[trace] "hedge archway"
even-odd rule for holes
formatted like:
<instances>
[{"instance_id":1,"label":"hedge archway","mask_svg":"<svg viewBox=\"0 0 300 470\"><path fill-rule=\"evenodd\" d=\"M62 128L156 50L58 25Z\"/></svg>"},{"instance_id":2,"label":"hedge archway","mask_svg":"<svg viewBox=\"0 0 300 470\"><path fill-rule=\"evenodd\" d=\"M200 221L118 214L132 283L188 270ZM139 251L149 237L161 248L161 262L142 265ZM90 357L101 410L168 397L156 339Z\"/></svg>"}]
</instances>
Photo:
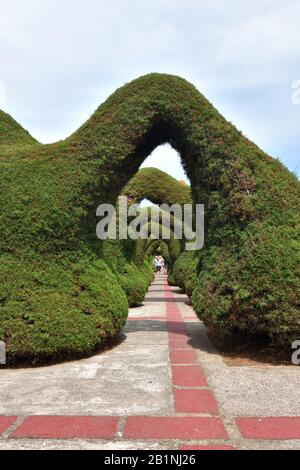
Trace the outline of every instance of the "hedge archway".
<instances>
[{"instance_id":1,"label":"hedge archway","mask_svg":"<svg viewBox=\"0 0 300 470\"><path fill-rule=\"evenodd\" d=\"M193 292L193 305L199 316L215 331L225 335L237 330L253 334L265 334L285 348L300 334L299 293L299 231L300 185L298 179L278 161L268 156L223 118L213 106L188 82L178 77L161 74L151 74L133 81L117 90L78 131L64 141L50 145L41 145L29 137L15 122L1 112L0 119L0 196L1 200L0 319L0 339L6 341L9 362L24 359L33 363L54 358L58 359L91 353L108 338L115 336L127 318L127 303L123 290L101 256L101 247L95 235L96 207L102 202L113 202L153 149L168 141L180 154L183 166L191 182L193 201L206 206L206 236L197 285Z\"/></svg>"},{"instance_id":2,"label":"hedge archway","mask_svg":"<svg viewBox=\"0 0 300 470\"><path fill-rule=\"evenodd\" d=\"M169 244L167 241L161 240L150 240L146 249L145 255L146 259L148 257L152 258L157 254L158 254L162 255L165 261L166 261L169 267L172 262L172 260L170 255Z\"/></svg>"},{"instance_id":3,"label":"hedge archway","mask_svg":"<svg viewBox=\"0 0 300 470\"><path fill-rule=\"evenodd\" d=\"M182 183L166 173L156 168L143 168L138 171L125 187L122 194L128 197L131 204L140 203L143 199L147 199L153 203L160 205L165 203L171 206L174 204L180 204L180 205L192 203L192 199L190 187L186 184Z\"/></svg>"},{"instance_id":4,"label":"hedge archway","mask_svg":"<svg viewBox=\"0 0 300 470\"><path fill-rule=\"evenodd\" d=\"M128 197L129 203L134 204L139 204L144 198L156 205L167 204L171 207L174 204L192 204L192 199L190 187L186 184L177 180L166 173L156 168L144 168L139 170L133 178L129 182L123 190L122 194ZM169 267L169 282L171 279L173 266L176 260L179 256L185 243L174 239L174 219L171 213L171 240L164 240L167 243ZM137 266L141 266L145 258L145 251L148 243L147 239L141 239L136 242L134 254L134 260ZM146 227L150 235L151 225ZM159 230L161 234L161 224Z\"/></svg>"},{"instance_id":5,"label":"hedge archway","mask_svg":"<svg viewBox=\"0 0 300 470\"><path fill-rule=\"evenodd\" d=\"M125 292L130 307L133 307L143 302L148 287L153 278L153 271L152 266L147 264L144 254L144 246L147 240L139 240L135 242L116 240L118 241L107 241L102 248L102 255L116 276L118 281ZM145 198L149 199L153 204L161 204L165 203L169 205L191 203L192 201L190 187L167 174L155 168L146 168L138 171L123 190L122 195L127 196L129 205L140 203ZM174 240L171 244L171 261L169 266L172 267L181 250L181 245L178 240ZM173 229L173 218L171 215L171 232ZM151 232L151 227L147 225L147 230Z\"/></svg>"}]
</instances>

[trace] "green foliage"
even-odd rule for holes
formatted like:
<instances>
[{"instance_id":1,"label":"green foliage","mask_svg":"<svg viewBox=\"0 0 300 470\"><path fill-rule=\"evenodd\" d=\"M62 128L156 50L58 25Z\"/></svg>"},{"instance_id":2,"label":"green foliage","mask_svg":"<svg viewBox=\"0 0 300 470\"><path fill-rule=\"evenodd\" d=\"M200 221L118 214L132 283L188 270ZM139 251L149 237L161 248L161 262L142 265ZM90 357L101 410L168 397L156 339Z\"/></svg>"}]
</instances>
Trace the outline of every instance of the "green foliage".
<instances>
[{"instance_id":1,"label":"green foliage","mask_svg":"<svg viewBox=\"0 0 300 470\"><path fill-rule=\"evenodd\" d=\"M197 313L213 329L226 335L237 329L247 333L268 335L279 345L290 346L291 341L299 337L299 253L300 183L282 164L264 153L222 117L192 85L177 76L151 74L134 81L117 90L78 131L63 142L44 146L37 143L6 114L0 114L0 248L1 264L0 339L7 341L9 362L25 360L32 363L49 358L64 358L88 354L119 331L127 316L127 302L116 276L134 275L125 271L126 263L132 266L134 245L120 243L114 261L106 253L110 250L96 238L96 208L102 202L114 202L143 161L156 146L168 142L180 153L185 171L191 182L193 203L204 203L206 210L206 230L205 247L198 262L199 277L195 290L193 278L188 289L193 291L193 303ZM85 266L82 274L75 274L74 265ZM167 202L167 192L161 196Z\"/></svg>"},{"instance_id":2,"label":"green foliage","mask_svg":"<svg viewBox=\"0 0 300 470\"><path fill-rule=\"evenodd\" d=\"M134 307L143 302L149 286L153 279L153 272L150 272L149 265L145 262L142 267L138 269L135 264L128 264L124 266L121 273L116 273L116 276L119 282L127 297L128 301L130 307Z\"/></svg>"},{"instance_id":3,"label":"green foliage","mask_svg":"<svg viewBox=\"0 0 300 470\"><path fill-rule=\"evenodd\" d=\"M192 203L191 191L189 186L177 180L159 169L153 168L143 168L132 178L123 190L123 195L126 195L132 203L136 203L140 202L144 199L150 200L153 204L157 204L159 205L165 203L171 206L174 204L187 204Z\"/></svg>"},{"instance_id":4,"label":"green foliage","mask_svg":"<svg viewBox=\"0 0 300 470\"><path fill-rule=\"evenodd\" d=\"M210 257L206 257L197 286L193 294L193 304L201 318L218 334L223 336L230 333L242 332L252 336L259 335L266 335L281 347L286 349L290 349L290 342L300 330L299 304L297 303L300 295L300 249L299 226L297 231L298 237L291 228L284 226L269 226L263 222L255 222L248 227L241 253L236 245L226 246L212 252Z\"/></svg>"},{"instance_id":5,"label":"green foliage","mask_svg":"<svg viewBox=\"0 0 300 470\"><path fill-rule=\"evenodd\" d=\"M0 146L7 146L14 145L18 144L24 146L32 144L37 144L37 141L25 130L15 121L12 117L0 110Z\"/></svg>"},{"instance_id":6,"label":"green foliage","mask_svg":"<svg viewBox=\"0 0 300 470\"><path fill-rule=\"evenodd\" d=\"M109 338L114 338L126 320L128 305L124 294L115 277L110 271L102 260L87 260L71 264L62 259L41 260L20 260L8 255L2 255L0 266L0 274L2 281L0 289L1 318L0 327L0 339L6 342L10 364L22 361L27 361L33 364L45 363L50 360L62 360L72 357L81 357L89 354L104 344Z\"/></svg>"},{"instance_id":7,"label":"green foliage","mask_svg":"<svg viewBox=\"0 0 300 470\"><path fill-rule=\"evenodd\" d=\"M136 265L139 266L146 260L147 260L156 253L157 249L161 251L163 256L167 262L169 269L172 269L174 264L176 260L180 254L182 249L182 245L181 240L175 239L171 223L170 232L170 239L162 239L162 224L150 223L149 222L148 227L149 238L145 239L139 239L136 241L133 259ZM157 239L150 236L151 232L154 228L160 238Z\"/></svg>"},{"instance_id":8,"label":"green foliage","mask_svg":"<svg viewBox=\"0 0 300 470\"><path fill-rule=\"evenodd\" d=\"M183 251L176 261L172 272L172 276L169 280L170 283L177 285L181 288L191 297L196 286L198 281L198 273L199 257L197 252L189 251Z\"/></svg>"},{"instance_id":9,"label":"green foliage","mask_svg":"<svg viewBox=\"0 0 300 470\"><path fill-rule=\"evenodd\" d=\"M144 299L145 295L152 280L152 271L149 275L149 266L142 260L137 268L132 255L132 244L130 240L126 241L114 240L106 240L102 246L102 257L106 260L108 265L116 277L119 283L126 294L129 306L133 307L141 303Z\"/></svg>"}]
</instances>

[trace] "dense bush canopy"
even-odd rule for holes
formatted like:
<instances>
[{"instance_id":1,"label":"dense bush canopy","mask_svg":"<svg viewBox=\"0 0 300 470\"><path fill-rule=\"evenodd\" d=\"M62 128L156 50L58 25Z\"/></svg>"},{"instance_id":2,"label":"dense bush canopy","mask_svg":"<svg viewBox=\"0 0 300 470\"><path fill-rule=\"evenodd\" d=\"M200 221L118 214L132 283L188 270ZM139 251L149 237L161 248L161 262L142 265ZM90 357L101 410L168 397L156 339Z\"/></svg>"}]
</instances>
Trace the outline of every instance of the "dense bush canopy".
<instances>
[{"instance_id":1,"label":"dense bush canopy","mask_svg":"<svg viewBox=\"0 0 300 470\"><path fill-rule=\"evenodd\" d=\"M117 274L123 275L122 268L110 266L107 243L100 243L95 234L97 206L102 202L114 202L144 160L157 145L169 142L181 155L182 163L191 183L193 202L206 204L206 240L197 265L197 282L192 294L194 308L201 318L218 333L227 334L237 330L253 334L265 334L284 347L300 335L299 265L300 187L299 180L278 161L268 156L223 118L205 98L189 83L178 77L160 74L151 74L133 81L117 90L78 131L64 141L50 145L40 145L12 119L4 113L0 113L0 198L1 204L0 227L0 339L6 342L10 363L25 359L33 363L52 358L62 358L91 353L105 341L116 335L126 320L128 304ZM128 243L124 254L122 243L119 256L128 262L133 249Z\"/></svg>"},{"instance_id":2,"label":"dense bush canopy","mask_svg":"<svg viewBox=\"0 0 300 470\"><path fill-rule=\"evenodd\" d=\"M160 205L165 203L171 206L174 204L188 204L192 203L192 199L190 187L188 185L178 181L174 178L166 173L156 168L143 168L132 178L123 190L123 195L127 195L131 203L138 203L147 198L151 203Z\"/></svg>"}]
</instances>

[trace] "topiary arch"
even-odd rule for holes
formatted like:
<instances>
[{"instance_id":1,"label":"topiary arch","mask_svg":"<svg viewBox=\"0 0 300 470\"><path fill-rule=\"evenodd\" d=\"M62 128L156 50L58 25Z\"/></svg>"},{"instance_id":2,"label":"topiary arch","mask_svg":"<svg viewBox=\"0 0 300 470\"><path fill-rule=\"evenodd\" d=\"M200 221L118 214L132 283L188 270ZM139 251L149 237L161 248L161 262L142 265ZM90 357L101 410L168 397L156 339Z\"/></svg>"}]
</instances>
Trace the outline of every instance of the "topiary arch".
<instances>
[{"instance_id":1,"label":"topiary arch","mask_svg":"<svg viewBox=\"0 0 300 470\"><path fill-rule=\"evenodd\" d=\"M145 246L146 240L130 241L116 240L118 241L106 241L102 247L102 258L104 258L113 272L116 276L118 281L125 292L130 307L137 305L143 301L149 285L153 278L153 266L148 264L145 257ZM129 205L139 203L146 197L155 204L161 204L165 202L171 206L175 203L179 204L190 203L192 202L190 187L181 183L167 174L155 168L147 168L139 170L124 188L122 194L127 196ZM181 249L181 242L172 238L170 252L172 261L168 265L172 268L176 258L179 256ZM147 224L147 230L151 230L150 224ZM171 227L173 230L173 217Z\"/></svg>"},{"instance_id":2,"label":"topiary arch","mask_svg":"<svg viewBox=\"0 0 300 470\"><path fill-rule=\"evenodd\" d=\"M124 188L121 194L128 197L129 203L134 204L140 203L143 199L147 199L154 204L167 204L171 207L175 204L192 204L191 188L186 184L181 182L164 172L156 168L145 168L139 170ZM171 213L171 238L160 244L157 240L153 240L153 250L159 246L164 250L165 256L168 261L169 275L169 282L171 279L173 266L175 261L178 257L184 245L184 241L174 239L174 220ZM148 256L147 247L150 240L141 239L136 242L135 246L133 259L137 266L141 266L144 261ZM147 228L150 235L151 229L151 224ZM159 224L159 229L160 235L162 227Z\"/></svg>"},{"instance_id":3,"label":"topiary arch","mask_svg":"<svg viewBox=\"0 0 300 470\"><path fill-rule=\"evenodd\" d=\"M206 204L206 240L200 263L198 283L193 292L193 304L196 311L212 329L223 334L238 330L253 334L266 334L285 347L300 333L299 294L299 229L300 183L280 162L269 157L224 119L204 97L188 82L178 77L160 74L151 74L133 81L115 92L78 131L64 141L51 145L39 145L6 115L0 115L0 134L4 126L8 140L0 140L1 257L0 262L0 339L6 341L9 362L25 359L34 363L42 360L57 359L90 353L109 337L115 336L125 322L127 314L127 300L117 280L105 263L101 245L95 236L96 208L101 202L113 202L136 172L143 161L158 145L168 142L179 152L185 170L191 182L193 202Z\"/></svg>"},{"instance_id":4,"label":"topiary arch","mask_svg":"<svg viewBox=\"0 0 300 470\"><path fill-rule=\"evenodd\" d=\"M129 182L123 190L122 194L128 197L130 203L140 203L143 199L147 199L154 204L161 204L165 203L171 206L174 204L180 204L180 205L192 203L191 191L189 186L181 182L164 172L156 168L144 168L139 170L133 178Z\"/></svg>"}]
</instances>

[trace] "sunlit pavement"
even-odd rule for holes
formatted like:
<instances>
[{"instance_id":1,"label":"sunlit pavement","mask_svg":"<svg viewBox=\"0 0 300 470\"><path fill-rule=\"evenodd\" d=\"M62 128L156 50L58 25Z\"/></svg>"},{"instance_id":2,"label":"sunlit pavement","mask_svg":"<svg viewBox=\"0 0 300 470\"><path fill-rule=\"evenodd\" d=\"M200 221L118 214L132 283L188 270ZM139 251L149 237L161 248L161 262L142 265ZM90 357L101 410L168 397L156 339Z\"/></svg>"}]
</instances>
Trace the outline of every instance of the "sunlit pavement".
<instances>
[{"instance_id":1,"label":"sunlit pavement","mask_svg":"<svg viewBox=\"0 0 300 470\"><path fill-rule=\"evenodd\" d=\"M121 335L119 344L110 350L87 359L36 369L0 370L0 449L242 449L285 449L300 448L300 379L299 368L290 366L250 366L228 367L209 341L206 329L188 304L186 296L177 288L167 286L166 276L158 276L151 286L143 306L131 310L127 324Z\"/></svg>"}]
</instances>

